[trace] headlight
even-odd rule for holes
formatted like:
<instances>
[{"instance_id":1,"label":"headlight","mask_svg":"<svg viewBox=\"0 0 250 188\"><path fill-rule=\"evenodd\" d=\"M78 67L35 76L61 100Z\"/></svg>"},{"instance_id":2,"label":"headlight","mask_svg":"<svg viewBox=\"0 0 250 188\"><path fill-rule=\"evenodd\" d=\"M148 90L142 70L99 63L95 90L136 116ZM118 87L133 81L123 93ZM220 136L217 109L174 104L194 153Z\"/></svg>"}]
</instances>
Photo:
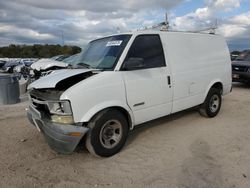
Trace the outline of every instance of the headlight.
<instances>
[{"instance_id":1,"label":"headlight","mask_svg":"<svg viewBox=\"0 0 250 188\"><path fill-rule=\"evenodd\" d=\"M72 114L71 106L69 101L50 101L47 103L51 116L51 121L55 123L68 124L73 124L74 122Z\"/></svg>"},{"instance_id":2,"label":"headlight","mask_svg":"<svg viewBox=\"0 0 250 188\"><path fill-rule=\"evenodd\" d=\"M13 70L13 72L20 73L21 71L21 67L19 66L15 66Z\"/></svg>"},{"instance_id":3,"label":"headlight","mask_svg":"<svg viewBox=\"0 0 250 188\"><path fill-rule=\"evenodd\" d=\"M55 123L68 124L73 124L74 122L72 115L65 115L67 116L59 115L52 115L51 117L51 121Z\"/></svg>"},{"instance_id":4,"label":"headlight","mask_svg":"<svg viewBox=\"0 0 250 188\"><path fill-rule=\"evenodd\" d=\"M51 114L58 115L72 115L72 113L71 106L69 101L61 101L53 102L55 101L52 101L48 102L48 108Z\"/></svg>"}]
</instances>

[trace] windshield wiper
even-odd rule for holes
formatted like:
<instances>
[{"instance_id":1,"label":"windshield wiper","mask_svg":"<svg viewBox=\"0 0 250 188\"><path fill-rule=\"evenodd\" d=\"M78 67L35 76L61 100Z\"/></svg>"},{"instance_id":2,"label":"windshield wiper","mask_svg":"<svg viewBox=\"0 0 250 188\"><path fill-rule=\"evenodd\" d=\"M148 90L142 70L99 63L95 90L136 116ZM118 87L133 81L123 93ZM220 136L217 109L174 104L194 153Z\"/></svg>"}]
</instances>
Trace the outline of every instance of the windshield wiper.
<instances>
[{"instance_id":1,"label":"windshield wiper","mask_svg":"<svg viewBox=\"0 0 250 188\"><path fill-rule=\"evenodd\" d=\"M92 68L89 64L83 63L78 63L77 66L79 66L90 69L91 68Z\"/></svg>"}]
</instances>

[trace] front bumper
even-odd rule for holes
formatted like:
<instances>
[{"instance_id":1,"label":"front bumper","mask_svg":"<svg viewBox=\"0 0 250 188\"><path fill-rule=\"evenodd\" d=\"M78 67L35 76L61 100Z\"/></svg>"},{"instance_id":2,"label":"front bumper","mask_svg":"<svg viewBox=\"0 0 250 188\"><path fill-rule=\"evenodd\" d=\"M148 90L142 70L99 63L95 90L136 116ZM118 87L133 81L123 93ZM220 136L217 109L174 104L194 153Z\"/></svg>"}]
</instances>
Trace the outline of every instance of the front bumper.
<instances>
[{"instance_id":1,"label":"front bumper","mask_svg":"<svg viewBox=\"0 0 250 188\"><path fill-rule=\"evenodd\" d=\"M65 154L71 154L75 149L85 134L87 133L88 129L87 127L83 127L71 125L66 125L53 123L49 120L42 116L37 110L30 106L27 115L30 122L39 129L40 129L44 136L47 142L52 149L60 153ZM72 133L80 133L80 136L73 136L69 135Z\"/></svg>"}]
</instances>

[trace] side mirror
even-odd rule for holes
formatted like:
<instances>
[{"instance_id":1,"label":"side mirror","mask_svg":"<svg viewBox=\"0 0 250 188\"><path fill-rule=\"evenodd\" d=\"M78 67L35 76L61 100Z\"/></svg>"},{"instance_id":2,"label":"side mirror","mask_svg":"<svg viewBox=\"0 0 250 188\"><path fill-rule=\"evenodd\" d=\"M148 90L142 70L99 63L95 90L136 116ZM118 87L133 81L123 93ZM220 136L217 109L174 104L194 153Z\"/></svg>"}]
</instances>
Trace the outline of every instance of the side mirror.
<instances>
[{"instance_id":1,"label":"side mirror","mask_svg":"<svg viewBox=\"0 0 250 188\"><path fill-rule=\"evenodd\" d=\"M136 58L132 57L134 58L129 58L125 61L123 66L123 70L127 71L132 70L136 70L141 69L145 67L144 60L143 58Z\"/></svg>"}]
</instances>

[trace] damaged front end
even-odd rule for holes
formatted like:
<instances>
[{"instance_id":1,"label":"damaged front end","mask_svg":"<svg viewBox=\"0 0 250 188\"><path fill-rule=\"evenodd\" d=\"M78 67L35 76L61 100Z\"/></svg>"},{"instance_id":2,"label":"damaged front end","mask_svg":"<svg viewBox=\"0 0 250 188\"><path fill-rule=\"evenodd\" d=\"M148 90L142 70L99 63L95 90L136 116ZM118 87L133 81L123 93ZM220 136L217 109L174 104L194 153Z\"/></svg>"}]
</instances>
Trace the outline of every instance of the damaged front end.
<instances>
[{"instance_id":1,"label":"damaged front end","mask_svg":"<svg viewBox=\"0 0 250 188\"><path fill-rule=\"evenodd\" d=\"M70 64L59 61L51 59L41 59L31 65L30 68L31 68L30 73L32 77L36 80L40 78L50 74L51 73L56 70L65 69L69 66L69 65Z\"/></svg>"},{"instance_id":2,"label":"damaged front end","mask_svg":"<svg viewBox=\"0 0 250 188\"><path fill-rule=\"evenodd\" d=\"M44 134L46 140L51 148L55 150L60 153L67 154L72 153L80 141L89 129L83 126L81 122L74 122L73 111L72 113L71 105L69 100L60 99L60 97L63 93L66 90L70 87L87 78L96 74L92 71L88 70L89 71L83 70L82 71L68 70L68 72L65 70L51 74L32 83L29 87L29 106L27 114L29 121L40 131Z\"/></svg>"}]
</instances>

